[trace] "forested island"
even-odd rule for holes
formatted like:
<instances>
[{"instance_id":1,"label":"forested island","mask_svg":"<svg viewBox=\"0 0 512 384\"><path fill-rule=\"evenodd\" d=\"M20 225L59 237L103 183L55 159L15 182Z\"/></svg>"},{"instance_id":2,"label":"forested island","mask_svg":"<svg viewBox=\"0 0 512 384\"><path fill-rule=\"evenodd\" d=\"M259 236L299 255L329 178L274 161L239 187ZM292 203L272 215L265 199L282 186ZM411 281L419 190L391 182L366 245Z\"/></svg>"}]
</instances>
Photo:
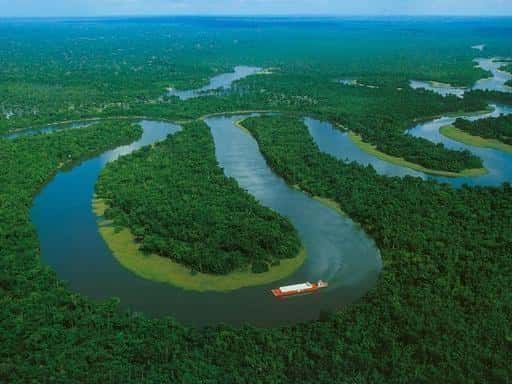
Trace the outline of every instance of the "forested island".
<instances>
[{"instance_id":1,"label":"forested island","mask_svg":"<svg viewBox=\"0 0 512 384\"><path fill-rule=\"evenodd\" d=\"M442 127L440 131L445 136L464 143L475 146L492 148L508 152L512 152L512 117L509 115L503 115L496 118L481 119L473 122L460 118L456 120L454 124Z\"/></svg>"},{"instance_id":2,"label":"forested island","mask_svg":"<svg viewBox=\"0 0 512 384\"><path fill-rule=\"evenodd\" d=\"M474 136L479 136L488 139L495 139L509 145L512 145L512 116L508 115L503 115L496 118L482 119L472 122L462 119L457 119L455 123L455 127Z\"/></svg>"},{"instance_id":3,"label":"forested island","mask_svg":"<svg viewBox=\"0 0 512 384\"><path fill-rule=\"evenodd\" d=\"M409 88L409 80L437 81L467 88L488 74L474 67L475 42L485 41L488 57L511 57L510 22L506 17L483 22L462 18L440 23L438 19L312 20L161 18L71 21L3 21L0 25L0 133L69 120L113 118L79 129L0 140L0 382L245 383L507 383L512 375L511 361L512 283L512 188L510 184L454 188L431 180L379 176L373 168L339 160L320 152L300 119L309 115L343 126L380 151L437 170L457 173L482 165L476 156L406 135L406 130L423 120L452 113L484 111L491 102L512 104L512 94L493 91L470 91L462 99ZM241 124L250 131L271 168L292 186L333 202L375 240L383 259L383 270L376 285L363 298L340 310L322 313L318 320L272 328L220 325L195 328L169 317L153 317L122 308L116 297L103 302L80 294L46 265L29 210L40 189L58 173L96 154L136 140L143 131L129 119L144 117L177 121L183 125L182 133L110 164L97 187L109 222L103 223L113 236L130 232L147 251L163 253L166 263L181 253L186 270L223 277L239 268L257 272L294 259L301 246L288 221L260 205L222 172L216 161L210 132L200 119L203 115L244 110L275 111L280 115L248 118ZM210 78L242 64L275 69L270 75L245 77L229 91L185 101L165 95L167 88L192 89L206 85ZM339 78L355 79L373 88L342 86ZM483 134L485 122L469 126ZM503 138L503 127L494 133Z\"/></svg>"},{"instance_id":4,"label":"forested island","mask_svg":"<svg viewBox=\"0 0 512 384\"><path fill-rule=\"evenodd\" d=\"M148 254L152 253L169 258L189 268L193 272L222 275L241 270L249 269L254 273L267 272L270 268L279 266L282 260L298 256L301 247L298 235L289 220L262 206L250 195L239 187L234 179L226 177L216 161L214 144L209 129L203 121L183 125L183 131L152 147L147 147L108 165L101 175L96 188L98 198L103 200L108 206L104 213L105 218L112 221L115 227L130 229L135 241L140 243L140 250ZM247 276L246 284L250 284L251 277Z\"/></svg>"}]
</instances>

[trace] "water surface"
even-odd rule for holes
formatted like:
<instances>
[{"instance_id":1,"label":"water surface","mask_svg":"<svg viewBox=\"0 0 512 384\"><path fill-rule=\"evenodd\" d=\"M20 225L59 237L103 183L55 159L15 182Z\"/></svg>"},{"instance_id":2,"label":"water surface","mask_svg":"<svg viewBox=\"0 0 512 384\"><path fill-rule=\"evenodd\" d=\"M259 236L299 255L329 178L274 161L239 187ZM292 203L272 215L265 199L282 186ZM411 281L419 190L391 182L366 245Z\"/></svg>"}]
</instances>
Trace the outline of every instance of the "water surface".
<instances>
[{"instance_id":1,"label":"water surface","mask_svg":"<svg viewBox=\"0 0 512 384\"><path fill-rule=\"evenodd\" d=\"M95 122L93 121L77 121L73 122L65 123L50 124L42 127L36 128L28 128L14 131L14 132L1 136L8 139L14 139L19 137L36 135L37 134L44 134L56 132L61 130L83 128L89 126Z\"/></svg>"},{"instance_id":2,"label":"water surface","mask_svg":"<svg viewBox=\"0 0 512 384\"><path fill-rule=\"evenodd\" d=\"M471 88L463 87L455 87L445 83L411 80L410 87L414 89L426 89L444 96L453 95L462 98L467 91L472 90L482 90L506 92L512 92L512 87L505 85L505 83L512 79L512 74L499 69L507 64L503 59L495 58L477 58L475 61L477 67L491 73L490 77L478 80Z\"/></svg>"},{"instance_id":3,"label":"water surface","mask_svg":"<svg viewBox=\"0 0 512 384\"><path fill-rule=\"evenodd\" d=\"M451 95L461 98L463 97L468 88L462 87L454 87L449 84L447 84L436 82L429 82L425 81L411 80L410 83L410 87L413 89L423 89L431 91L439 94L444 97Z\"/></svg>"},{"instance_id":4,"label":"water surface","mask_svg":"<svg viewBox=\"0 0 512 384\"><path fill-rule=\"evenodd\" d=\"M435 143L442 143L445 147L455 150L467 150L482 159L484 167L489 171L486 175L470 177L454 177L434 176L402 166L393 164L378 158L360 149L349 137L347 133L335 128L330 123L308 118L304 120L310 133L320 150L348 163L353 161L366 166L371 166L381 175L402 177L407 176L419 177L423 179L431 179L457 187L464 185L497 186L505 182L512 182L512 154L495 149L478 147L464 144L445 137L439 131L441 127L453 124L457 118L462 118L470 121L512 114L512 106L494 104L489 106L492 111L484 114L474 115L446 116L418 124L404 133L417 137L424 138ZM504 65L503 59L489 58L477 58L476 62L479 67L492 73L492 77L477 81L471 89L478 90L491 90L505 92L512 92L512 88L505 85L508 80L512 79L512 75L499 69ZM409 85L415 89L428 89L443 96L454 95L458 97L463 97L468 88L453 87L448 84L416 81L412 80Z\"/></svg>"},{"instance_id":5,"label":"water surface","mask_svg":"<svg viewBox=\"0 0 512 384\"><path fill-rule=\"evenodd\" d=\"M407 132L411 135L424 138L437 143L443 143L447 148L457 150L468 150L482 159L484 166L488 171L486 175L471 177L452 177L436 176L428 174L382 160L360 149L349 137L347 133L341 131L328 122L323 122L309 117L304 120L309 132L321 151L331 155L342 161L349 162L353 161L366 166L370 165L381 175L401 177L408 176L419 177L423 179L431 179L457 187L464 185L497 186L505 182L512 182L512 154L498 150L467 145L445 137L438 131L441 127L454 123L455 117L443 117L429 122L418 124ZM504 106L495 106L494 112L479 117L471 116L465 116L469 121L485 117L491 117L512 113L512 107Z\"/></svg>"},{"instance_id":6,"label":"water surface","mask_svg":"<svg viewBox=\"0 0 512 384\"><path fill-rule=\"evenodd\" d=\"M509 63L499 60L501 59L495 59L477 58L476 61L478 67L484 70L491 72L492 76L491 77L479 80L476 82L472 89L475 90L484 90L506 92L512 92L512 87L505 85L505 83L512 79L512 74L511 74L500 69L500 68Z\"/></svg>"},{"instance_id":7,"label":"water surface","mask_svg":"<svg viewBox=\"0 0 512 384\"><path fill-rule=\"evenodd\" d=\"M235 66L234 72L221 74L211 78L208 84L201 88L189 90L181 90L169 89L167 95L170 96L177 96L182 100L186 100L197 97L215 94L215 90L226 90L231 88L234 82L255 74L261 71L261 68L248 66Z\"/></svg>"},{"instance_id":8,"label":"water surface","mask_svg":"<svg viewBox=\"0 0 512 384\"><path fill-rule=\"evenodd\" d=\"M98 232L97 219L91 209L94 186L101 171L107 163L148 144L161 140L180 129L176 124L141 121L144 132L142 138L131 145L123 146L86 161L70 170L59 172L34 200L31 215L39 237L43 262L55 270L59 277L69 283L71 289L95 299L119 298L122 307L156 316L170 315L188 324L201 325L223 322L234 324L250 323L266 326L299 322L318 318L320 311L338 309L358 299L375 284L381 267L380 255L373 241L353 222L306 195L289 187L269 169L251 136L235 127L233 122L237 117L213 117L206 120L214 137L218 159L227 174L233 177L263 204L290 218L299 233L308 253L307 261L293 276L272 284L241 289L227 293L208 292L199 293L143 279L121 266L114 257ZM270 289L281 285L320 279L328 279L331 284L330 288L312 295L279 301L270 294Z\"/></svg>"}]
</instances>

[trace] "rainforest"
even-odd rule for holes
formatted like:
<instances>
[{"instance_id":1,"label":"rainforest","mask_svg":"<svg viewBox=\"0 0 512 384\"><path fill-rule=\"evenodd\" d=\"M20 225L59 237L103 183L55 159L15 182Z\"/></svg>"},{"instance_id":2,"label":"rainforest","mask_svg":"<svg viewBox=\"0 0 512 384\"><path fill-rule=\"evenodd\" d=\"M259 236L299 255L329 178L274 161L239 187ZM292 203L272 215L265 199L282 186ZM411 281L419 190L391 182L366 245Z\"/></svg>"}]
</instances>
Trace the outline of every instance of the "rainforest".
<instances>
[{"instance_id":1,"label":"rainforest","mask_svg":"<svg viewBox=\"0 0 512 384\"><path fill-rule=\"evenodd\" d=\"M506 144L512 145L512 117L504 115L499 117L480 120L478 120L472 123L460 118L456 120L455 127L468 133L474 136L478 136L492 139L496 139Z\"/></svg>"},{"instance_id":2,"label":"rainforest","mask_svg":"<svg viewBox=\"0 0 512 384\"><path fill-rule=\"evenodd\" d=\"M175 17L0 19L0 346L0 382L103 383L508 383L512 377L512 263L512 161L511 18L431 17ZM283 300L273 296L271 289L320 279L329 283L327 288Z\"/></svg>"},{"instance_id":3,"label":"rainforest","mask_svg":"<svg viewBox=\"0 0 512 384\"><path fill-rule=\"evenodd\" d=\"M140 151L111 163L102 175L97 185L97 197L108 201L111 206L105 211L105 217L114 221L114 226L131 228L136 240L141 242L143 251L177 259L180 263L191 267L194 271L224 274L250 265L254 272L266 272L272 264L279 265L281 259L295 257L299 251L300 241L291 223L270 210L265 210L252 196L240 189L235 180L226 178L217 164L214 152L214 143L204 122L195 122L186 125L184 131L153 148L146 147Z\"/></svg>"}]
</instances>

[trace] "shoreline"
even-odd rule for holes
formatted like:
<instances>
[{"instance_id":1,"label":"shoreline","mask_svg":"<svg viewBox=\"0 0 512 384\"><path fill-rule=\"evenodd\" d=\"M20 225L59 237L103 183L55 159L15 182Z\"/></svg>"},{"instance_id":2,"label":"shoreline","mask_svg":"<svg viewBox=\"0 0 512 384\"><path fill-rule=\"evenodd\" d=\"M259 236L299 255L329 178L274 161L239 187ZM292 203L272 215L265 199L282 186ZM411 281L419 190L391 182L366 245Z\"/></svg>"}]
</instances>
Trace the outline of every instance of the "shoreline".
<instances>
[{"instance_id":1,"label":"shoreline","mask_svg":"<svg viewBox=\"0 0 512 384\"><path fill-rule=\"evenodd\" d=\"M201 292L227 292L242 288L268 284L290 276L298 270L305 262L307 256L306 249L302 246L298 254L293 258L280 260L280 265L272 267L265 273L254 273L250 271L250 266L245 270L232 272L226 275L217 275L201 273L192 273L190 268L176 262L171 259L154 254L147 255L141 252L129 228L124 228L120 231L116 231L109 221L103 220L103 215L107 206L106 202L101 199L94 198L92 202L92 209L98 219L98 231L117 261L124 267L138 276L151 281L168 284L185 290Z\"/></svg>"},{"instance_id":2,"label":"shoreline","mask_svg":"<svg viewBox=\"0 0 512 384\"><path fill-rule=\"evenodd\" d=\"M437 170L426 168L418 164L410 162L402 158L392 156L378 150L376 148L373 144L367 143L362 140L361 136L349 130L348 135L349 139L360 149L369 154L389 163L408 168L428 174L436 176L455 177L468 177L481 176L487 174L488 170L485 168L466 169L458 173L454 172Z\"/></svg>"},{"instance_id":3,"label":"shoreline","mask_svg":"<svg viewBox=\"0 0 512 384\"><path fill-rule=\"evenodd\" d=\"M84 122L91 122L93 123L108 120L148 120L166 122L176 124L181 124L199 120L203 120L210 117L225 115L232 115L256 113L279 113L278 111L268 110L235 110L237 111L219 112L215 112L199 116L200 117L185 119L181 119L145 116L133 115L135 116L124 115L114 116L81 118L79 119L63 120L55 122L38 124L28 127L20 127L6 130L0 134L0 138L5 135L14 134L25 131L48 128L48 127L55 126L72 124Z\"/></svg>"},{"instance_id":4,"label":"shoreline","mask_svg":"<svg viewBox=\"0 0 512 384\"><path fill-rule=\"evenodd\" d=\"M508 153L512 153L512 145L507 144L500 141L496 139L489 139L478 136L472 135L455 127L455 126L451 124L441 127L439 132L444 136L452 140L468 145L477 147L484 148L492 149L502 151Z\"/></svg>"}]
</instances>

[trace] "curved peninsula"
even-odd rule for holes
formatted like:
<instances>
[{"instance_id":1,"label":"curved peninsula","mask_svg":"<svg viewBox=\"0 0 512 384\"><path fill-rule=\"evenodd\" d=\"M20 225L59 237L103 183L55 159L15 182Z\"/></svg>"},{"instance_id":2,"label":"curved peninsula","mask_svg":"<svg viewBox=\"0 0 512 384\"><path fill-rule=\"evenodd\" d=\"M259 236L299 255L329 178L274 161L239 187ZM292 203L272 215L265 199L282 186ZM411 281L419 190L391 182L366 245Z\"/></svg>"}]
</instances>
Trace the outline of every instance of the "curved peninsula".
<instances>
[{"instance_id":1,"label":"curved peninsula","mask_svg":"<svg viewBox=\"0 0 512 384\"><path fill-rule=\"evenodd\" d=\"M184 125L183 131L154 146L143 149L108 165L103 171L96 188L97 198L94 205L96 213L105 217L100 231L120 263L142 277L161 282L166 282L183 288L201 291L226 291L243 287L269 283L287 277L298 269L304 261L305 255L296 232L289 220L262 206L249 194L240 188L234 179L226 177L216 161L213 139L205 122L198 121Z\"/></svg>"},{"instance_id":2,"label":"curved peninsula","mask_svg":"<svg viewBox=\"0 0 512 384\"><path fill-rule=\"evenodd\" d=\"M460 172L454 172L432 169L423 166L414 162L409 161L403 158L391 155L387 153L380 151L377 146L367 142L365 142L361 136L353 132L349 132L348 136L353 143L362 150L371 155L377 158L395 165L408 168L412 170L431 175L449 177L471 177L484 175L488 173L487 169L482 166L471 168L462 169Z\"/></svg>"},{"instance_id":3,"label":"curved peninsula","mask_svg":"<svg viewBox=\"0 0 512 384\"><path fill-rule=\"evenodd\" d=\"M423 150L415 151L417 157L433 146L444 149L441 154L456 154L460 157L457 164L464 164L468 160L481 159L481 166L463 169L457 172L443 171L423 166L418 162L402 156L395 156L365 141L358 133L337 128L331 123L310 118L304 119L311 136L322 151L344 161L354 161L364 165L370 165L380 174L388 176L412 176L424 179L431 179L457 187L465 185L497 186L512 181L511 154L507 146L503 143L468 135L451 127L458 119L477 126L488 121L494 122L496 118L507 119L512 112L512 107L506 105L490 104L487 109L480 112L462 113L446 113L442 116L429 121L420 122L405 132L428 144ZM472 89L479 91L499 91L508 92L512 90L503 85L512 75L499 70L502 61L494 59L476 59L479 67L492 73L492 78L478 80ZM419 82L411 82L411 89L425 88L443 96L455 95L460 97L451 100L464 100L464 94L472 90L431 83ZM430 157L438 157L435 151L430 151ZM443 161L447 163L452 161L452 157L446 157ZM465 158L460 156L465 153Z\"/></svg>"},{"instance_id":4,"label":"curved peninsula","mask_svg":"<svg viewBox=\"0 0 512 384\"><path fill-rule=\"evenodd\" d=\"M472 121L462 119L458 119L451 125L447 125L440 128L440 133L449 138L463 143L469 145L479 147L496 149L505 152L512 153L512 115L502 115L498 117L493 117Z\"/></svg>"},{"instance_id":5,"label":"curved peninsula","mask_svg":"<svg viewBox=\"0 0 512 384\"><path fill-rule=\"evenodd\" d=\"M320 202L288 185L270 170L250 135L235 126L235 122L244 116L212 116L205 119L214 138L217 161L227 176L234 177L240 186L251 194L264 206L288 218L297 230L307 255L303 253L295 258L280 261L303 263L292 275L278 282L224 292L188 290L141 277L123 266L108 247L98 230L98 218L91 209L95 185L103 168L111 162L144 147L151 146L141 151L152 151L152 145L181 130L180 125L146 120L139 122L143 129L142 137L129 145L122 146L90 159L65 172L60 172L36 195L30 214L39 238L42 258L45 264L51 267L61 279L68 281L71 289L90 298L103 300L117 296L122 307L156 316L170 315L188 324L199 325L222 323L239 324L248 323L267 326L294 323L318 318L321 311L338 309L356 301L375 285L382 266L380 253L375 244L356 223ZM269 292L275 286L325 278L331 284L322 294L289 301L275 300Z\"/></svg>"}]
</instances>

